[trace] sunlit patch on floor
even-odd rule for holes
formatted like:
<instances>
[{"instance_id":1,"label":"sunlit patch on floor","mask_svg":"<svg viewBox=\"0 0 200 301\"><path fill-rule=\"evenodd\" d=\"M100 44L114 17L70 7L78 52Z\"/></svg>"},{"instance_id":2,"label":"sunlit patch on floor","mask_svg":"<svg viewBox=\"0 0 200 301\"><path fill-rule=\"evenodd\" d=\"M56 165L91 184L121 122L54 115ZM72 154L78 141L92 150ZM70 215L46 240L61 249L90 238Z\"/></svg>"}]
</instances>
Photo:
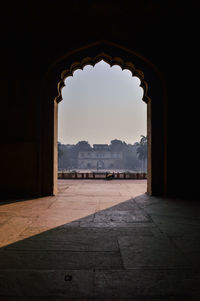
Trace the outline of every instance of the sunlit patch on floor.
<instances>
[{"instance_id":1,"label":"sunlit patch on floor","mask_svg":"<svg viewBox=\"0 0 200 301\"><path fill-rule=\"evenodd\" d=\"M108 182L100 180L93 181L88 180L84 181L80 180L60 180L59 183L58 195L56 196L40 198L35 199L10 201L2 203L0 207L1 224L0 225L0 246L2 247L18 241L38 234L63 225L69 224L78 220L83 219L81 224L91 223L93 220L101 222L102 220L101 216L95 216L97 212L101 211L120 204L139 195L144 194L146 190L146 180L133 180ZM115 222L122 217L119 213L115 218Z\"/></svg>"}]
</instances>

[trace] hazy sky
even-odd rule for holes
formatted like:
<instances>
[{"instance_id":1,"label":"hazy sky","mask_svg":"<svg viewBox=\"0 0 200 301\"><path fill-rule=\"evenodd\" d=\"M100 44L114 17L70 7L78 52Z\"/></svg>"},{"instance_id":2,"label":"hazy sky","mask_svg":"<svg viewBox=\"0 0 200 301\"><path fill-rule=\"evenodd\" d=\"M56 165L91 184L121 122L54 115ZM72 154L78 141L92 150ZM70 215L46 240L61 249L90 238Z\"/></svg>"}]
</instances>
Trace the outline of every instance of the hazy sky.
<instances>
[{"instance_id":1,"label":"hazy sky","mask_svg":"<svg viewBox=\"0 0 200 301\"><path fill-rule=\"evenodd\" d=\"M143 89L139 87L140 81L137 77L132 77L131 71L123 70L117 65L112 67L103 61L101 61L93 67L88 65L82 70L76 70L72 77L68 77L65 81L66 86L62 90L63 100L59 103L58 110L58 141L65 144L75 144L79 141L84 140L88 141L91 145L97 143L109 143L114 139L119 139L128 143L133 143L140 140L140 135L146 135L146 114L146 104L142 101Z\"/></svg>"}]
</instances>

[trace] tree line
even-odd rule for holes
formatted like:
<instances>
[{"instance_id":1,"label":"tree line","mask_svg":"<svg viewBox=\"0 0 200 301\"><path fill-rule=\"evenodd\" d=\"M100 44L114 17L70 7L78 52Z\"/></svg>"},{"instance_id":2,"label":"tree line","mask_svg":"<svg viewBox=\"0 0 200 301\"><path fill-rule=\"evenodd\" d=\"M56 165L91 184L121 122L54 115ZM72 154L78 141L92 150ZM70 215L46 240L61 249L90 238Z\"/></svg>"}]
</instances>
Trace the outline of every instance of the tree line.
<instances>
[{"instance_id":1,"label":"tree line","mask_svg":"<svg viewBox=\"0 0 200 301\"><path fill-rule=\"evenodd\" d=\"M147 168L147 136L141 135L140 141L133 144L127 144L126 142L116 139L112 140L108 146L110 151L121 152L123 153L123 161L124 169L128 170L141 171L146 172ZM58 141L58 170L69 170L76 169L78 160L78 152L83 151L91 150L92 148L88 141L79 141L76 145L64 144Z\"/></svg>"}]
</instances>

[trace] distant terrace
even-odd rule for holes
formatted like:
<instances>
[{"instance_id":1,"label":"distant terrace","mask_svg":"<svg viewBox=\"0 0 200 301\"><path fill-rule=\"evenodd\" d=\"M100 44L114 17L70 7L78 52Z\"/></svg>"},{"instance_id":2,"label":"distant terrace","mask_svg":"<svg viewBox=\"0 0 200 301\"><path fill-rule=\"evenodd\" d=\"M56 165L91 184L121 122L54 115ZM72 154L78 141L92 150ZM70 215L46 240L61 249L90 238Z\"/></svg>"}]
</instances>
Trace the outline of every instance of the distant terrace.
<instances>
[{"instance_id":1,"label":"distant terrace","mask_svg":"<svg viewBox=\"0 0 200 301\"><path fill-rule=\"evenodd\" d=\"M109 172L101 171L97 171L93 172L91 171L86 172L78 171L70 172L62 171L58 171L58 179L106 179L109 174ZM147 173L145 172L112 172L113 178L111 179L147 179Z\"/></svg>"}]
</instances>

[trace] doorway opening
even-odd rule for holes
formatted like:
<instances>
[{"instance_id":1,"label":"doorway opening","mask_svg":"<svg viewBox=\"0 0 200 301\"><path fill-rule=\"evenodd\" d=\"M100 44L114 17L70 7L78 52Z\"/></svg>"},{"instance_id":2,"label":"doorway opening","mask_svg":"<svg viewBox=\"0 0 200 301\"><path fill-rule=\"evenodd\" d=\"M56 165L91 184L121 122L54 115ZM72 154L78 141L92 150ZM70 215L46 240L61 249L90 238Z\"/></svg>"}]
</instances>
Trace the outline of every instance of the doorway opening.
<instances>
[{"instance_id":1,"label":"doorway opening","mask_svg":"<svg viewBox=\"0 0 200 301\"><path fill-rule=\"evenodd\" d=\"M83 70L78 69L70 76L65 79L65 86L62 90L62 101L58 107L58 179L80 178L83 179L99 178L103 179L108 174L112 173L114 179L147 179L147 115L146 104L143 100L144 89L141 86L141 80L126 69L122 70L121 66L115 65L111 66L102 60L93 66L88 65L84 66Z\"/></svg>"},{"instance_id":2,"label":"doorway opening","mask_svg":"<svg viewBox=\"0 0 200 301\"><path fill-rule=\"evenodd\" d=\"M142 99L147 105L147 192L150 195L157 195L161 196L165 195L167 184L167 161L166 116L164 80L155 66L147 59L133 51L122 46L108 41L98 41L69 52L55 62L49 69L46 75L43 86L43 96L44 100L41 104L41 118L45 119L45 126L41 131L41 144L39 175L39 179L41 195L51 195L57 193L58 148L57 146L58 138L58 104L62 99L62 90L65 85L65 79L72 75L76 70L81 69L88 65L94 66L102 60L111 66L116 65L131 72L132 76L136 77L141 81L140 85L143 90L143 95Z\"/></svg>"}]
</instances>

